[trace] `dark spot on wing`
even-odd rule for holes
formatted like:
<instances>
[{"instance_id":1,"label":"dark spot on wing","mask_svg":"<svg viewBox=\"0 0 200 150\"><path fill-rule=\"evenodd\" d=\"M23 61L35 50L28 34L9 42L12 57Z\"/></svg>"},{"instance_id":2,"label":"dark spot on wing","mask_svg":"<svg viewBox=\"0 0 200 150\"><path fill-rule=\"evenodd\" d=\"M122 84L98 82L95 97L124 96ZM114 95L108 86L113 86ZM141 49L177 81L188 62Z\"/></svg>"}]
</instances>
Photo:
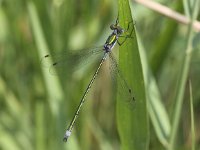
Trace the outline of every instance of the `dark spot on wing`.
<instances>
[{"instance_id":1,"label":"dark spot on wing","mask_svg":"<svg viewBox=\"0 0 200 150\"><path fill-rule=\"evenodd\" d=\"M47 55L43 56L46 58L50 56L48 53Z\"/></svg>"},{"instance_id":2,"label":"dark spot on wing","mask_svg":"<svg viewBox=\"0 0 200 150\"><path fill-rule=\"evenodd\" d=\"M57 65L57 62L56 62L52 64L54 65L53 66Z\"/></svg>"},{"instance_id":3,"label":"dark spot on wing","mask_svg":"<svg viewBox=\"0 0 200 150\"><path fill-rule=\"evenodd\" d=\"M135 97L132 97L132 100L135 101Z\"/></svg>"}]
</instances>

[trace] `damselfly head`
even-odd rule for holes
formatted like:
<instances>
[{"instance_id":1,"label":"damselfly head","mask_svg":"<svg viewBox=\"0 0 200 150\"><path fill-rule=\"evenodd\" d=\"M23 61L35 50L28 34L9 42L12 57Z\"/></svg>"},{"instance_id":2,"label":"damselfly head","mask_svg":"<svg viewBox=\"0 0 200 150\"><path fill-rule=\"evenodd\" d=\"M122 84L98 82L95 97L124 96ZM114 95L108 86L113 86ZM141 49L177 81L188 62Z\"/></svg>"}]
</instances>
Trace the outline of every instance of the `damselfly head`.
<instances>
[{"instance_id":1,"label":"damselfly head","mask_svg":"<svg viewBox=\"0 0 200 150\"><path fill-rule=\"evenodd\" d=\"M116 24L112 24L111 26L110 24L110 29L113 30L114 30L118 33L116 34L123 34L124 33L124 29L119 26Z\"/></svg>"}]
</instances>

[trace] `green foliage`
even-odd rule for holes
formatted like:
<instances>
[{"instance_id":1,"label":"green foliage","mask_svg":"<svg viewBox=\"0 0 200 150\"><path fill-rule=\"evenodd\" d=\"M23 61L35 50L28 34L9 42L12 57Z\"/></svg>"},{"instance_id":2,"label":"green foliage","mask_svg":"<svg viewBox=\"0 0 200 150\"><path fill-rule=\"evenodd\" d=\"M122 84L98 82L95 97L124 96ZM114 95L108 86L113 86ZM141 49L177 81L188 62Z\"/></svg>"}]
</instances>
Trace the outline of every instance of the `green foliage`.
<instances>
[{"instance_id":1,"label":"green foliage","mask_svg":"<svg viewBox=\"0 0 200 150\"><path fill-rule=\"evenodd\" d=\"M189 82L189 86L190 96L190 106L191 120L191 139L192 143L191 146L192 144L191 149L194 150L195 150L195 132L194 119L194 115L193 100L192 89L191 82Z\"/></svg>"},{"instance_id":2,"label":"green foliage","mask_svg":"<svg viewBox=\"0 0 200 150\"><path fill-rule=\"evenodd\" d=\"M0 150L47 150L61 149L86 150L90 149L113 150L117 149L130 150L141 150L150 149L155 150L168 149L199 149L199 127L200 89L199 66L200 60L199 33L194 32L192 24L197 17L199 21L199 0L194 0L172 1L162 0L162 4L174 10L179 11L192 20L188 25L183 25L177 21L161 15L133 1L123 0L102 0L97 1L89 0L80 1L76 0L55 0L51 1L31 0L26 1L0 0ZM133 38L127 40L119 49L119 66L135 98L133 108L129 108L130 103L124 102L124 95L119 92L112 92L110 76L107 65L103 66L98 78L95 82L84 105L72 134L67 143L62 142L62 138L94 70L91 66L81 66L78 72L69 72L73 66L64 67L64 73L57 76L51 74L48 69L42 66L41 59L44 55L54 53L66 53L70 50L77 50L89 47L103 45L110 32L109 25L115 21L119 13L119 24L126 29L129 22L134 21L130 26L134 27ZM187 84L189 79L191 83Z\"/></svg>"},{"instance_id":3,"label":"green foliage","mask_svg":"<svg viewBox=\"0 0 200 150\"><path fill-rule=\"evenodd\" d=\"M194 34L192 28L194 20L196 20L198 12L199 12L200 8L199 9L200 3L198 0L194 0L191 7L192 11L190 15L190 23L188 27L187 34L187 41L185 47L183 61L181 68L180 75L178 82L178 88L175 99L176 101L174 112L174 114L172 126L171 137L170 136L169 150L174 149L176 141L175 139L178 131L178 127L181 114L181 110L183 103L183 99L184 95L185 87L187 80L188 75L191 61L192 53L192 41L194 37ZM187 3L189 4L189 2ZM189 5L187 6L189 7Z\"/></svg>"}]
</instances>

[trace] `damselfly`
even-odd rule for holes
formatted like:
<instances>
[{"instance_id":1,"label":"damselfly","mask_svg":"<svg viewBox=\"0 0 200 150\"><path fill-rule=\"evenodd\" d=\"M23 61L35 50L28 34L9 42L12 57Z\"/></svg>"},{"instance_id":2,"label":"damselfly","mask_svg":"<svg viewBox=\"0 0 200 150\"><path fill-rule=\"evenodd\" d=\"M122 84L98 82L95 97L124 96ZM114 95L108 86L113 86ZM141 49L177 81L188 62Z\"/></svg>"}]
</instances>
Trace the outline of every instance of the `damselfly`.
<instances>
[{"instance_id":1,"label":"damselfly","mask_svg":"<svg viewBox=\"0 0 200 150\"><path fill-rule=\"evenodd\" d=\"M132 34L133 32L133 22L127 22L127 27L128 28L124 29L119 25L119 22L118 17L116 21L116 22L110 26L110 28L112 31L112 32L107 39L104 45L100 47L94 48L89 52L92 54L101 52L102 53L102 57L97 68L84 93L76 110L72 120L71 121L64 135L63 141L65 141L66 142L70 136L76 121L78 117L83 104L84 104L86 98L88 93L90 90L102 66L107 58L109 57L112 63L114 70L122 80L121 80L119 84L127 89L127 91L130 95L131 102L132 101L134 101L134 97L132 96L132 92L123 76L118 67L118 65L112 53L112 50L116 43L120 46L128 39L131 38L133 38ZM51 66L53 68L57 66L65 60L62 59L58 61L53 63ZM52 56L51 55L48 55L44 56L43 60L47 59ZM119 39L119 38L123 40L121 42Z\"/></svg>"}]
</instances>

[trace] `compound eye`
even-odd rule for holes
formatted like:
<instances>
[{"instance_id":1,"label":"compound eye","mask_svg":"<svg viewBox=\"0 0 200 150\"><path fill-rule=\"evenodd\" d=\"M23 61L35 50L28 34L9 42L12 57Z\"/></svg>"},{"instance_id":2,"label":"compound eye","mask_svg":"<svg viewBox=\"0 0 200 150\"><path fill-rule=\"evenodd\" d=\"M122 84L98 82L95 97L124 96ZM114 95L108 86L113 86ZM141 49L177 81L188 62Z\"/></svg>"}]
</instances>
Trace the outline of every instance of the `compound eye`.
<instances>
[{"instance_id":1,"label":"compound eye","mask_svg":"<svg viewBox=\"0 0 200 150\"><path fill-rule=\"evenodd\" d=\"M112 23L112 25L110 25L110 29L113 30L115 29L115 27Z\"/></svg>"}]
</instances>

